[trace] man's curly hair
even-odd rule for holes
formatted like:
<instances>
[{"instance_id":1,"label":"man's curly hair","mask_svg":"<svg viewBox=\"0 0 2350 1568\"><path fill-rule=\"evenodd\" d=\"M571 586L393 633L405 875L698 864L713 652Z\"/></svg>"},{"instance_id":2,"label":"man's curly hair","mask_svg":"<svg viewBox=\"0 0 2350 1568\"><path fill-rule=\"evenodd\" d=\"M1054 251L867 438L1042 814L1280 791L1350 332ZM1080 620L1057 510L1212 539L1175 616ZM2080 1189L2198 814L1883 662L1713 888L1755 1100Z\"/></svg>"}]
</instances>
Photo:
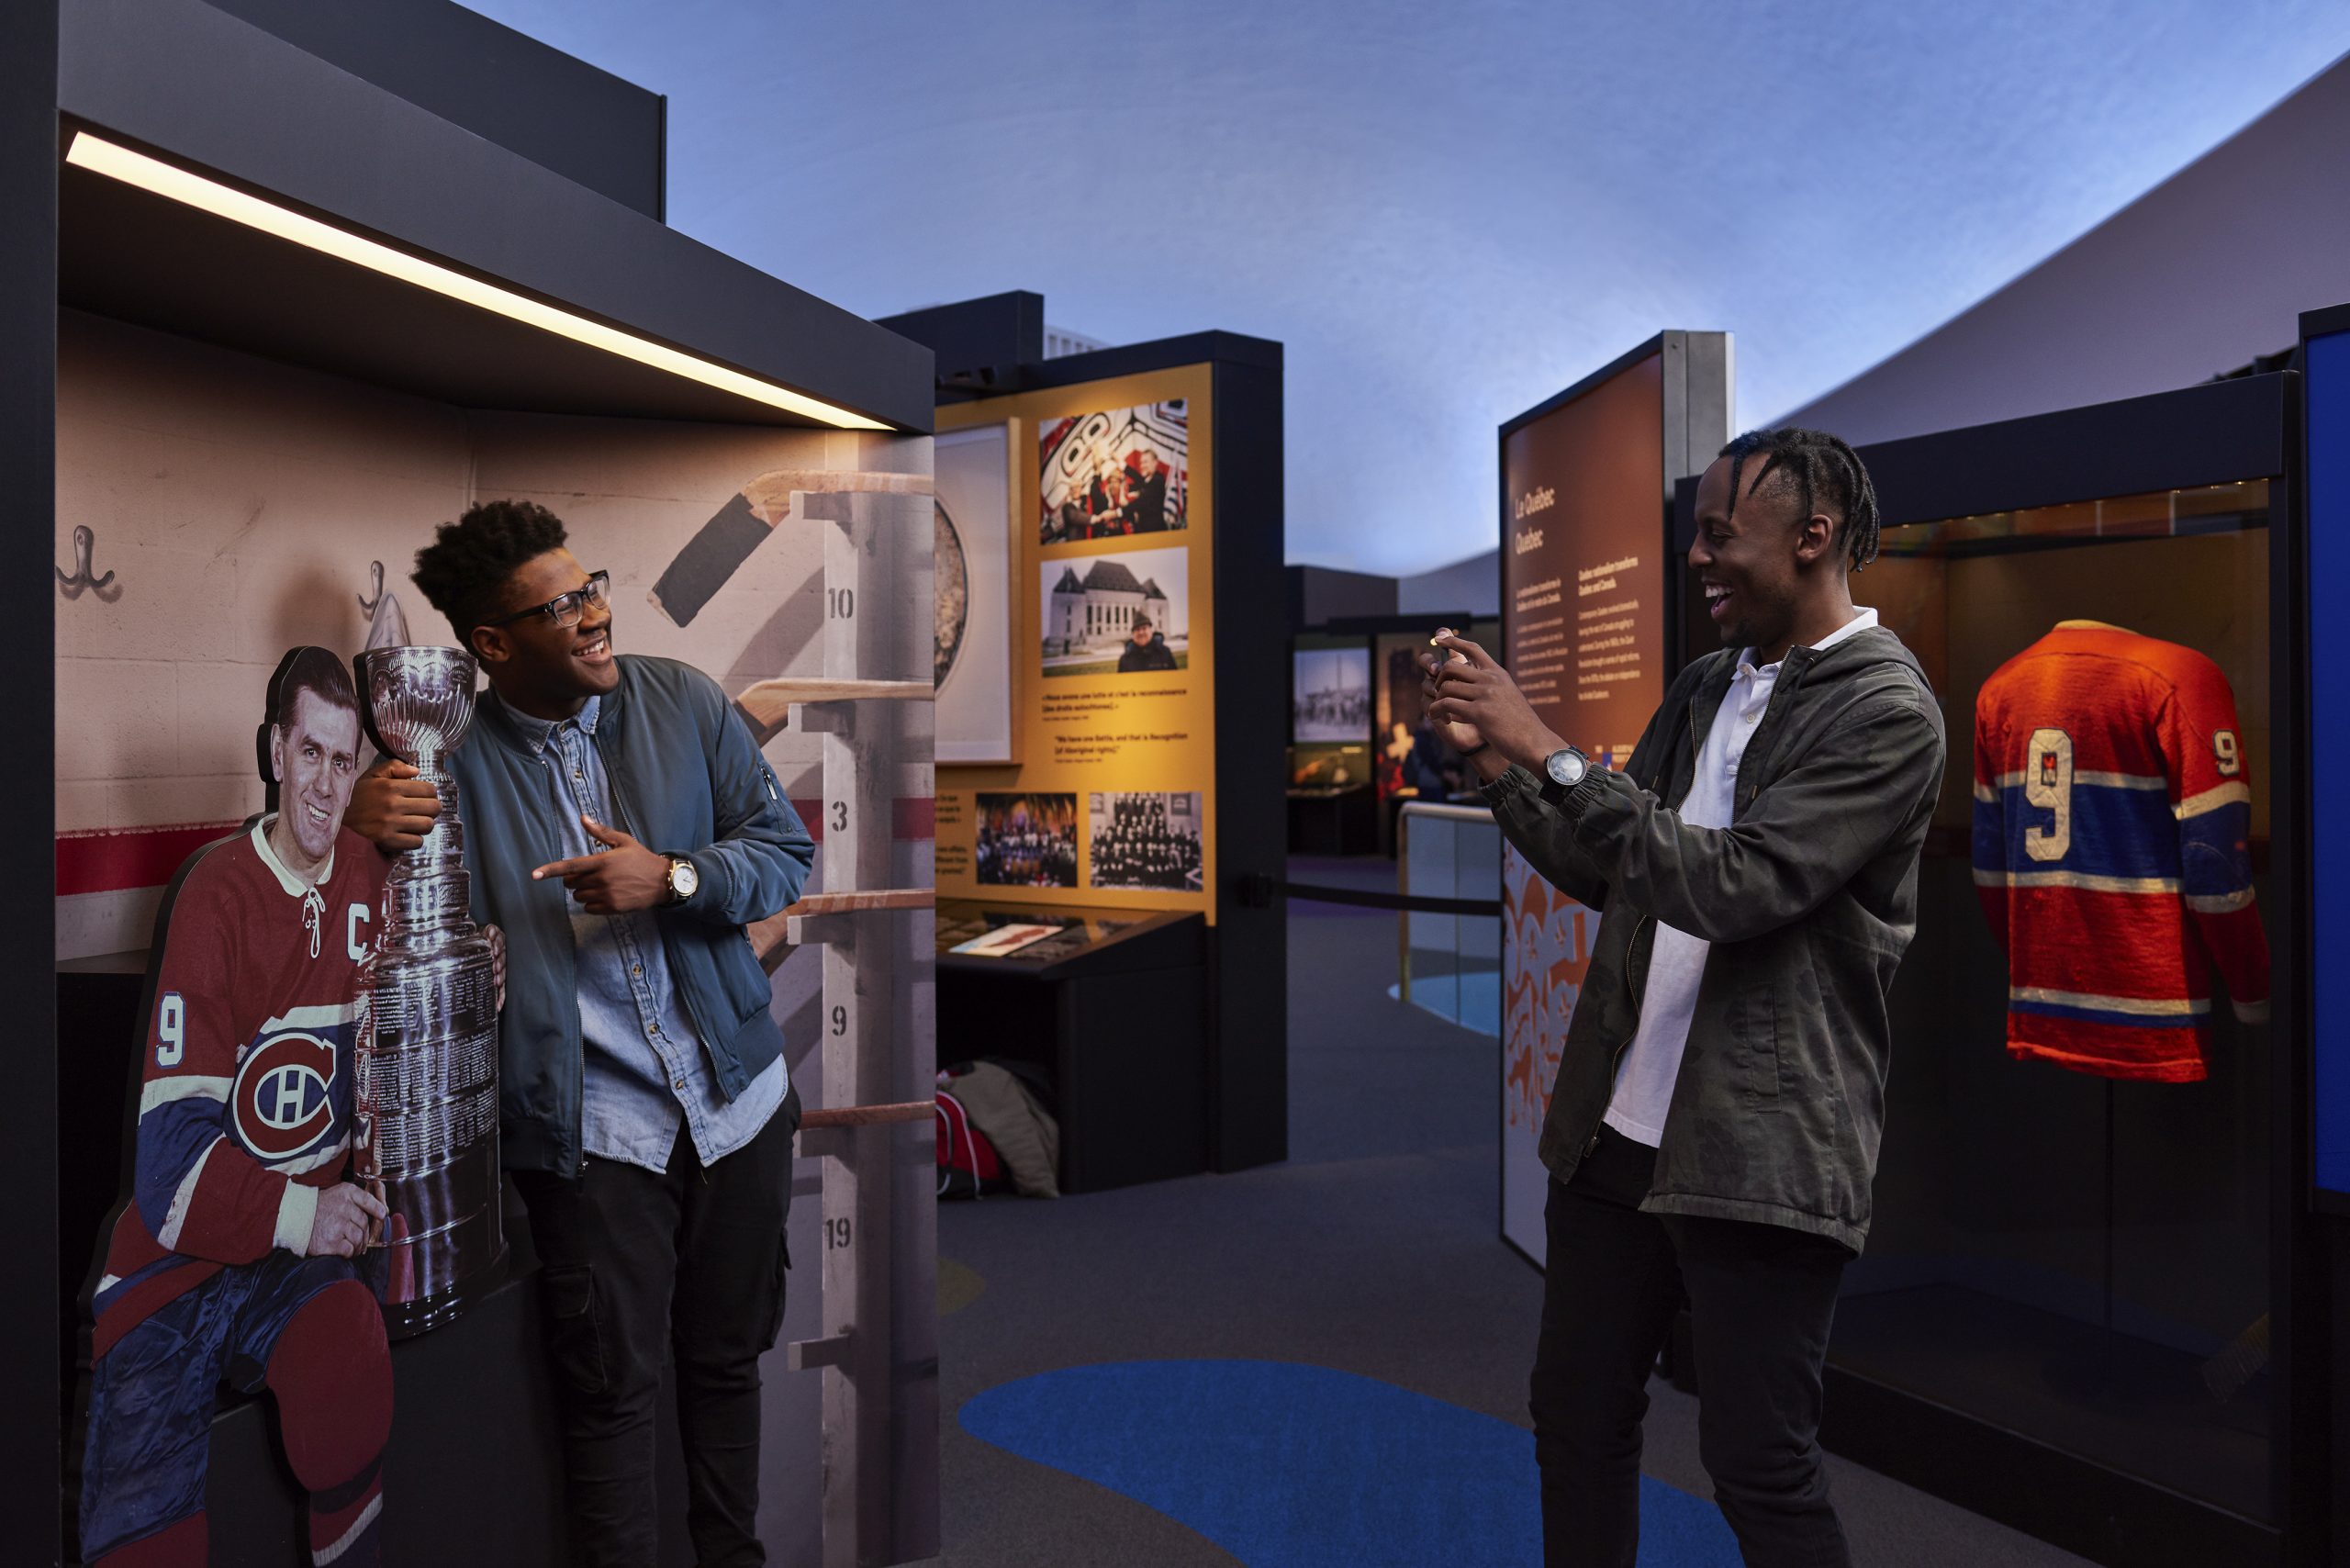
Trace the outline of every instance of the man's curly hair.
<instances>
[{"instance_id":1,"label":"man's curly hair","mask_svg":"<svg viewBox=\"0 0 2350 1568\"><path fill-rule=\"evenodd\" d=\"M509 578L519 566L565 543L567 533L562 521L546 508L527 500L502 499L480 503L465 510L456 521L439 525L433 543L417 553L412 579L428 601L449 621L461 641L469 641L473 630L500 613Z\"/></svg>"}]
</instances>

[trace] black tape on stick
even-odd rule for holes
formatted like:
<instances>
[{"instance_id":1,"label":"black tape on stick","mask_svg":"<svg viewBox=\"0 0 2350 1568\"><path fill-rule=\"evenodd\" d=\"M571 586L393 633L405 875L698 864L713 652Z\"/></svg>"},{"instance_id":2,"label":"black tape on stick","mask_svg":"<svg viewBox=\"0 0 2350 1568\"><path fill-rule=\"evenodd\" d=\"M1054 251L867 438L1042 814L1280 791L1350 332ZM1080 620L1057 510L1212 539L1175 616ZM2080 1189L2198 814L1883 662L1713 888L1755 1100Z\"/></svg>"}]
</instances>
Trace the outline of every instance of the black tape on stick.
<instances>
[{"instance_id":1,"label":"black tape on stick","mask_svg":"<svg viewBox=\"0 0 2350 1568\"><path fill-rule=\"evenodd\" d=\"M696 533L658 578L650 595L652 603L679 627L688 626L755 550L771 535L771 527L754 511L746 498L738 493Z\"/></svg>"}]
</instances>

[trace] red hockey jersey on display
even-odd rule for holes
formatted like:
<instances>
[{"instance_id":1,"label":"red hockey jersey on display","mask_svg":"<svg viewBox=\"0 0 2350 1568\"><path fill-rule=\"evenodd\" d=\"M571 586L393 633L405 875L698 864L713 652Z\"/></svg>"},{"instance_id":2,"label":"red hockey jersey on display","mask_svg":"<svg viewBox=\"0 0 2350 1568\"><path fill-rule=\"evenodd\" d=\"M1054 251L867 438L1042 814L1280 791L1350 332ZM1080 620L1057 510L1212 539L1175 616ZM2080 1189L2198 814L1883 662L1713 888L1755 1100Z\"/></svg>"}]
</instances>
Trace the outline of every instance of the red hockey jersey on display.
<instances>
[{"instance_id":1,"label":"red hockey jersey on display","mask_svg":"<svg viewBox=\"0 0 2350 1568\"><path fill-rule=\"evenodd\" d=\"M306 1249L319 1190L340 1180L348 1159L358 966L370 951L386 868L383 857L352 832L341 831L328 868L314 888L285 869L269 846L263 823L205 848L186 868L173 903L145 1039L131 1199L118 1218L93 1305L97 1355L159 1307L229 1265L256 1261L274 1248Z\"/></svg>"},{"instance_id":2,"label":"red hockey jersey on display","mask_svg":"<svg viewBox=\"0 0 2350 1568\"><path fill-rule=\"evenodd\" d=\"M2187 1082L2206 1077L2210 965L2217 962L2241 1016L2266 1017L2270 957L2255 904L2249 853L2251 784L2230 685L2212 660L2189 649L2092 622L2065 622L1993 674L1976 702L1973 872L1984 912L2009 957L2009 1053L2111 1078Z\"/></svg>"}]
</instances>

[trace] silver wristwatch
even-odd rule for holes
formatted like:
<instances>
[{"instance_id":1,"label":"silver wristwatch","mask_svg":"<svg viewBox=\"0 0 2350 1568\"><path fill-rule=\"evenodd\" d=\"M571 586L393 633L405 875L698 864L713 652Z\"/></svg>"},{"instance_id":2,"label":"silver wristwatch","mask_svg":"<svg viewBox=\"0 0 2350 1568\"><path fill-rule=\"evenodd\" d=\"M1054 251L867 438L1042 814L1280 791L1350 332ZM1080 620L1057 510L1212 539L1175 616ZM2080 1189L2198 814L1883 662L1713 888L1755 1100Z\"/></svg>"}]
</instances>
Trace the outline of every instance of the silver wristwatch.
<instances>
[{"instance_id":1,"label":"silver wristwatch","mask_svg":"<svg viewBox=\"0 0 2350 1568\"><path fill-rule=\"evenodd\" d=\"M1588 758L1578 749L1569 745L1550 754L1545 760L1544 771L1549 779L1562 790L1572 790L1582 782L1589 771Z\"/></svg>"}]
</instances>

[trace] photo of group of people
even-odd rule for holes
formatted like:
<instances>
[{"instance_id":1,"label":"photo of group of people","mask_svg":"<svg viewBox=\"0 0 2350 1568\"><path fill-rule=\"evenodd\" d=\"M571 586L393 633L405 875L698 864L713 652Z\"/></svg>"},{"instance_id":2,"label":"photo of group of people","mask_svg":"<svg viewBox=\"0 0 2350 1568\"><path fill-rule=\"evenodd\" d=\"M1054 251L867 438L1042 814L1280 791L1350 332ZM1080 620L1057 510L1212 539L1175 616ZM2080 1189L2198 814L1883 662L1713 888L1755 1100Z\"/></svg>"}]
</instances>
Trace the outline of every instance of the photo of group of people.
<instances>
[{"instance_id":1,"label":"photo of group of people","mask_svg":"<svg viewBox=\"0 0 2350 1568\"><path fill-rule=\"evenodd\" d=\"M1189 666L1188 549L1177 546L1049 559L1040 564L1040 625L1042 629L1042 671L1046 679L1080 675L1131 674L1181 670Z\"/></svg>"},{"instance_id":2,"label":"photo of group of people","mask_svg":"<svg viewBox=\"0 0 2350 1568\"><path fill-rule=\"evenodd\" d=\"M1091 884L1097 888L1144 889L1196 892L1203 889L1201 795L1197 793L1096 793L1089 799L1089 866Z\"/></svg>"},{"instance_id":3,"label":"photo of group of people","mask_svg":"<svg viewBox=\"0 0 2350 1568\"><path fill-rule=\"evenodd\" d=\"M1084 886L1198 893L1203 890L1203 809L1199 791L1179 792L1091 792L1088 798ZM974 879L983 886L1073 889L1080 886L1078 797L1075 792L979 794L975 801Z\"/></svg>"},{"instance_id":4,"label":"photo of group of people","mask_svg":"<svg viewBox=\"0 0 2350 1568\"><path fill-rule=\"evenodd\" d=\"M1177 399L1043 421L1039 432L1040 543L1046 544L1181 530L1187 526L1188 409L1185 401Z\"/></svg>"},{"instance_id":5,"label":"photo of group of people","mask_svg":"<svg viewBox=\"0 0 2350 1568\"><path fill-rule=\"evenodd\" d=\"M1368 647L1300 649L1293 653L1292 741L1301 743L1359 741L1368 734L1371 719L1371 655Z\"/></svg>"},{"instance_id":6,"label":"photo of group of people","mask_svg":"<svg viewBox=\"0 0 2350 1568\"><path fill-rule=\"evenodd\" d=\"M980 794L976 802L978 824L974 858L976 881L989 886L1072 888L1079 886L1077 798L1073 792L1043 794Z\"/></svg>"}]
</instances>

